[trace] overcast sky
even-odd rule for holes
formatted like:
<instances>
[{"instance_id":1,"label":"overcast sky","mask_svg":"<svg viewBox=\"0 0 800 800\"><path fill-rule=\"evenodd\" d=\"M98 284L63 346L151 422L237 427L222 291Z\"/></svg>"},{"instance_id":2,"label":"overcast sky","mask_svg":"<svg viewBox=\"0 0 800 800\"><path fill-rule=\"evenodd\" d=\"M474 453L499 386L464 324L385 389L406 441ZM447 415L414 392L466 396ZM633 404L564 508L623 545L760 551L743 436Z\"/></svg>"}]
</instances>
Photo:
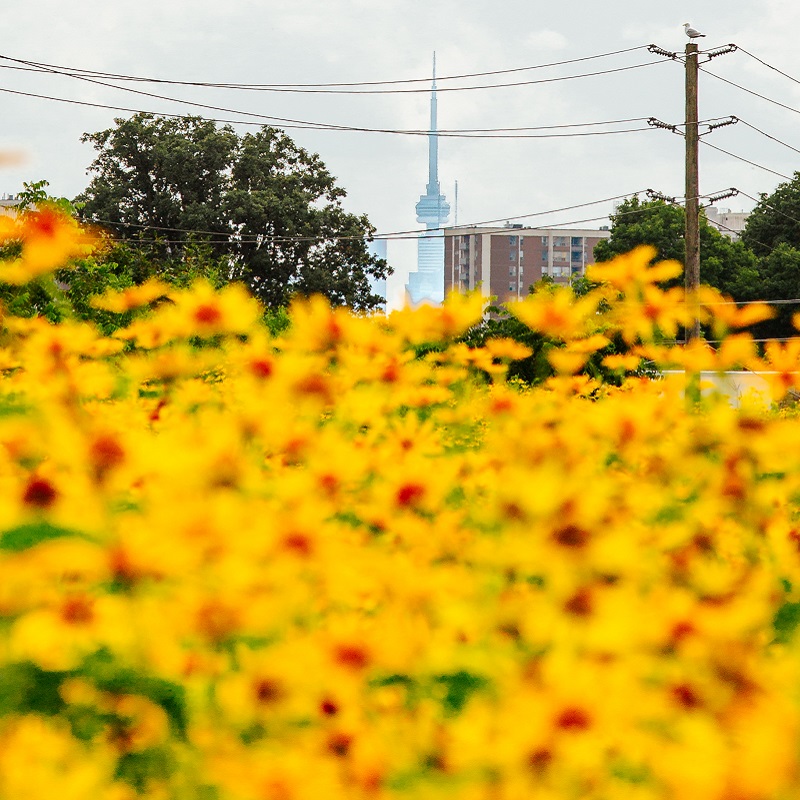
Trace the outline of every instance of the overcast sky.
<instances>
[{"instance_id":1,"label":"overcast sky","mask_svg":"<svg viewBox=\"0 0 800 800\"><path fill-rule=\"evenodd\" d=\"M708 35L699 41L704 49L734 43L800 81L800 4L784 0L710 2L701 0L655 3L638 0L561 0L557 2L451 0L109 0L27 0L4 7L2 56L102 71L191 81L283 84L391 80L428 77L434 49L442 76L517 68L601 54L654 43L671 51L683 50L685 20ZM552 210L651 188L671 196L683 196L683 140L664 130L648 130L614 135L541 139L440 139L440 180L452 205L454 180L459 184L459 224ZM683 120L683 67L640 49L606 58L488 78L440 82L440 87L537 80L648 63L645 67L574 80L439 94L439 125L449 129L558 125L644 117L677 124ZM414 207L428 180L426 137L371 133L289 130L297 142L320 156L348 193L347 210L367 214L382 233L416 228ZM120 112L2 93L0 150L24 152L25 161L0 173L0 194L18 192L23 180L49 179L52 193L72 197L86 187L93 150L80 142L80 134L110 127ZM429 93L339 95L242 92L133 84L133 88L253 113L360 127L412 129L428 128ZM706 75L700 75L700 119L734 115L800 150L799 115ZM1 69L0 88L159 112L212 114L181 103L148 98L62 76ZM741 51L713 59L707 69L794 109L800 109L800 86ZM784 178L704 146L701 150L701 193L712 193L732 186L752 195L772 191ZM789 177L799 165L800 154L741 124L714 131L704 140ZM553 224L609 214L611 202L587 208L530 218L530 224ZM399 283L416 258L413 243L389 243ZM748 211L753 201L741 195L718 205ZM596 128L604 130L643 126L639 122ZM598 228L603 219L583 225Z\"/></svg>"}]
</instances>

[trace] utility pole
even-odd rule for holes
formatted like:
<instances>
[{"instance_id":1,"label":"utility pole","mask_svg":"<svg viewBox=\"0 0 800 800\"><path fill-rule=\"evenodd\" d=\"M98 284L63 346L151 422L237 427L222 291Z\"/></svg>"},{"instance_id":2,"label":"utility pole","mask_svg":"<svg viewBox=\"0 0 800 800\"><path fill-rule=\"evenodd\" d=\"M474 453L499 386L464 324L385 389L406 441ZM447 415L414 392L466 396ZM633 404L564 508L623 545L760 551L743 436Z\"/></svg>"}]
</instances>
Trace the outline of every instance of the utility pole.
<instances>
[{"instance_id":1,"label":"utility pole","mask_svg":"<svg viewBox=\"0 0 800 800\"><path fill-rule=\"evenodd\" d=\"M685 97L686 108L685 119L685 284L687 299L697 291L700 281L699 199L699 168L698 91L698 45L691 42L686 44L685 59L686 80ZM686 331L687 341L700 337L700 322L695 318Z\"/></svg>"},{"instance_id":2,"label":"utility pole","mask_svg":"<svg viewBox=\"0 0 800 800\"><path fill-rule=\"evenodd\" d=\"M699 53L697 44L688 42L685 51L685 173L685 285L687 296L691 296L697 291L700 281L699 200L699 160L698 156L700 136L699 127L698 96ZM719 56L734 52L738 49L734 43L702 52L707 62ZM700 321L695 317L686 330L687 342L700 337ZM680 136L678 127L651 117L647 124L653 127L666 129ZM720 127L735 124L740 120L732 115L728 120L714 123L705 123L706 129L704 135ZM652 44L647 48L650 53L678 60L678 54ZM652 195L666 201L671 199L653 192Z\"/></svg>"}]
</instances>

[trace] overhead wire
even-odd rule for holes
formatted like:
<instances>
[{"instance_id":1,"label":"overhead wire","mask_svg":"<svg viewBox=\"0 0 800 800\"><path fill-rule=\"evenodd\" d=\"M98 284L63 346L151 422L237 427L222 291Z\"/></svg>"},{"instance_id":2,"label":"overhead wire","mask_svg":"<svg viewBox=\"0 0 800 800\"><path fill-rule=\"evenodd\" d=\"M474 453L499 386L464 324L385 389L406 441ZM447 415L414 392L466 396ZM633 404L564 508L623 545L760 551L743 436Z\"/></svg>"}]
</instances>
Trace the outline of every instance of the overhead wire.
<instances>
[{"instance_id":1,"label":"overhead wire","mask_svg":"<svg viewBox=\"0 0 800 800\"><path fill-rule=\"evenodd\" d=\"M738 121L747 127L769 139L799 154L800 154L800 149L797 148L749 123L745 119L738 118Z\"/></svg>"},{"instance_id":2,"label":"overhead wire","mask_svg":"<svg viewBox=\"0 0 800 800\"><path fill-rule=\"evenodd\" d=\"M13 62L21 68L76 78L91 83L158 99L280 123L285 127L401 134L423 136L430 135L430 131L371 128L315 122L276 117L185 100L115 85L91 76L120 80L199 86L214 86L222 88L315 89L348 86L384 85L423 81L428 79L409 79L401 81L374 81L349 84L229 84L147 78L64 67L37 62L0 56L4 60ZM644 131L652 128L634 128L621 130L539 134L519 133L523 131L563 129L642 121L646 118L624 119L556 126L533 126L513 128L446 130L437 132L438 136L472 138L546 138L612 134ZM437 91L464 90L526 85L587 77L649 66L661 61L647 63L576 75L513 83L470 87L439 87ZM135 109L1 88L2 92L68 103L135 113L145 113L174 118L184 118L188 115L157 112L145 112ZM505 70L440 77L440 80L503 74L566 64L630 52L647 47L640 46L618 51L562 61ZM704 144L725 154L783 178L791 179L787 176L701 139ZM703 68L704 73L711 75L744 91L798 113L798 109L793 108L751 90ZM795 151L799 150L742 120L744 124L761 134ZM211 121L235 124L263 124L245 120L212 119ZM743 49L746 54L787 77L795 79ZM385 91L429 91L425 89ZM594 221L601 217L578 221Z\"/></svg>"},{"instance_id":3,"label":"overhead wire","mask_svg":"<svg viewBox=\"0 0 800 800\"><path fill-rule=\"evenodd\" d=\"M737 46L739 50L758 62L770 69L796 83L800 84L800 79L796 78L789 74L783 71L750 52L741 46Z\"/></svg>"},{"instance_id":4,"label":"overhead wire","mask_svg":"<svg viewBox=\"0 0 800 800\"><path fill-rule=\"evenodd\" d=\"M713 77L725 83L741 90L751 95L759 98L790 111L794 113L800 114L800 109L790 106L746 87L729 79L723 77L702 67L697 68L704 73Z\"/></svg>"},{"instance_id":5,"label":"overhead wire","mask_svg":"<svg viewBox=\"0 0 800 800\"><path fill-rule=\"evenodd\" d=\"M464 86L445 86L436 88L437 93L446 92L472 91L552 83L561 81L600 76L642 68L673 60L668 57L639 64L629 65L573 75L511 82ZM47 65L41 62L37 62L0 55L0 59L27 66L43 73L55 74L127 91L144 94L148 96L164 98L156 94L118 85L109 81L122 80L122 78ZM426 93L432 90L428 87L410 88L357 89L345 88L310 88L271 86L264 85L258 87L258 91L277 93L323 94L393 94ZM146 82L164 83L170 85L198 86L208 88L215 85L191 82L146 80ZM217 88L240 89L248 87L219 84ZM215 108L226 112L230 110Z\"/></svg>"},{"instance_id":6,"label":"overhead wire","mask_svg":"<svg viewBox=\"0 0 800 800\"><path fill-rule=\"evenodd\" d=\"M704 145L727 155L743 162L751 165L777 176L788 180L792 180L791 177L782 173L755 162L717 146L701 138L700 142Z\"/></svg>"},{"instance_id":7,"label":"overhead wire","mask_svg":"<svg viewBox=\"0 0 800 800\"><path fill-rule=\"evenodd\" d=\"M772 204L767 203L764 198L757 198L743 191L740 191L741 194L759 204L796 223L800 226L800 220L786 213Z\"/></svg>"},{"instance_id":8,"label":"overhead wire","mask_svg":"<svg viewBox=\"0 0 800 800\"><path fill-rule=\"evenodd\" d=\"M528 139L563 138L622 134L651 130L648 126L616 130L567 133L533 134L516 132L522 131L551 130L619 124L647 120L643 117L614 120L543 126L531 126L489 129L454 129L437 131L435 135L447 138L488 139ZM28 92L0 87L0 92L75 105L176 119L198 118L207 121L224 124L264 126L268 122L213 117L157 111L153 111ZM397 135L430 136L431 131L410 129L375 128L296 120L264 115L257 115L281 128L290 129L374 133ZM248 113L233 110L233 113Z\"/></svg>"},{"instance_id":9,"label":"overhead wire","mask_svg":"<svg viewBox=\"0 0 800 800\"><path fill-rule=\"evenodd\" d=\"M431 77L377 81L281 84L257 84L199 81L186 81L127 75L120 73L107 72L12 58L8 56L0 55L0 60L36 66L10 66L6 68L30 71L45 71L53 69L103 78L130 81L217 88L257 90L279 88L289 89L396 85L408 83L430 83ZM437 81L445 81L508 74L583 62L632 52L648 48L647 44L588 56L528 66L498 70L441 76L437 76Z\"/></svg>"},{"instance_id":10,"label":"overhead wire","mask_svg":"<svg viewBox=\"0 0 800 800\"><path fill-rule=\"evenodd\" d=\"M441 226L437 228L423 230L417 229L373 234L370 239L375 240L408 238L412 239L439 236L445 231L455 231L506 222L559 213L623 199L644 193L645 188L637 191L554 209L498 218L454 226ZM138 223L129 223L98 219L83 220L89 224L121 226L149 230L159 230L167 232L180 232L229 237L236 235L235 231L228 232L196 230L187 228L156 226ZM303 237L267 237L260 235L246 238L245 241L261 241L265 239L276 241L358 240L367 237L361 236L333 237L329 236ZM175 243L184 243L184 240L152 240ZM604 220L607 216L594 218ZM501 228L500 230L517 230Z\"/></svg>"},{"instance_id":11,"label":"overhead wire","mask_svg":"<svg viewBox=\"0 0 800 800\"><path fill-rule=\"evenodd\" d=\"M699 142L704 145L736 159L788 180L793 179L789 176L739 155L731 152L709 142L703 138L699 138ZM791 149L796 150L791 145L778 139L748 123L737 116L736 121L741 122L755 131ZM654 129L666 129L675 134L681 137L685 137L685 133L676 129L679 127L685 127L685 123L681 123L677 125L667 125L663 123L659 123ZM699 121L698 124L702 124L709 121Z\"/></svg>"}]
</instances>

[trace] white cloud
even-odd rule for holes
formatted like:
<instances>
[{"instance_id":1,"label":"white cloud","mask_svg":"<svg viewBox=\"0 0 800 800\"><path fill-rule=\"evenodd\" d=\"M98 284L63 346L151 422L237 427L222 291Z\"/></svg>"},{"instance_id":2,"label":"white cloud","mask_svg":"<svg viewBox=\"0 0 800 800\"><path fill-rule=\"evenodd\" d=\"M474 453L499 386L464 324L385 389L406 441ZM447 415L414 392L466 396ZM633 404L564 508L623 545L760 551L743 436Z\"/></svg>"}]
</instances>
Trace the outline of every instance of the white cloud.
<instances>
[{"instance_id":1,"label":"white cloud","mask_svg":"<svg viewBox=\"0 0 800 800\"><path fill-rule=\"evenodd\" d=\"M546 51L555 51L565 49L569 41L564 35L556 31L546 29L532 32L526 39L526 45L533 50Z\"/></svg>"}]
</instances>

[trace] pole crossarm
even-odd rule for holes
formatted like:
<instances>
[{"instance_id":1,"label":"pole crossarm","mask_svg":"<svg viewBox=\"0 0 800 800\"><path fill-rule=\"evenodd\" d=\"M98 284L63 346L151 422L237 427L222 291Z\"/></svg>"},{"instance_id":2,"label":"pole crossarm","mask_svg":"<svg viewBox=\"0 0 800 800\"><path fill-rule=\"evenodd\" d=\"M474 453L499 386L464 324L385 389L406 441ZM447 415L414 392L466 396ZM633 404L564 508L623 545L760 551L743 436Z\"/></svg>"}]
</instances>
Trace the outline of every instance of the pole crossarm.
<instances>
[{"instance_id":1,"label":"pole crossarm","mask_svg":"<svg viewBox=\"0 0 800 800\"><path fill-rule=\"evenodd\" d=\"M658 55L675 60L680 60L679 54L675 52L664 49L654 44L649 44L647 50L652 54Z\"/></svg>"},{"instance_id":2,"label":"pole crossarm","mask_svg":"<svg viewBox=\"0 0 800 800\"><path fill-rule=\"evenodd\" d=\"M652 117L647 120L647 124L655 128L659 128L668 130L679 135L684 135L678 130L678 126L661 121L654 117Z\"/></svg>"},{"instance_id":3,"label":"pole crossarm","mask_svg":"<svg viewBox=\"0 0 800 800\"><path fill-rule=\"evenodd\" d=\"M719 48L699 52L706 57L704 63L706 63L716 57L735 52L739 49L737 45L731 43Z\"/></svg>"},{"instance_id":4,"label":"pole crossarm","mask_svg":"<svg viewBox=\"0 0 800 800\"><path fill-rule=\"evenodd\" d=\"M706 196L708 201L702 204L703 207L709 207L722 200L737 196L741 192L732 186L729 190L715 194Z\"/></svg>"},{"instance_id":5,"label":"pole crossarm","mask_svg":"<svg viewBox=\"0 0 800 800\"><path fill-rule=\"evenodd\" d=\"M740 121L738 117L731 115L728 119L720 122L702 123L706 126L707 130L698 135L703 136L719 128L736 124Z\"/></svg>"},{"instance_id":6,"label":"pole crossarm","mask_svg":"<svg viewBox=\"0 0 800 800\"><path fill-rule=\"evenodd\" d=\"M668 204L677 205L677 198L668 196L660 192L651 189L647 189L645 193L650 200L660 200Z\"/></svg>"}]
</instances>

